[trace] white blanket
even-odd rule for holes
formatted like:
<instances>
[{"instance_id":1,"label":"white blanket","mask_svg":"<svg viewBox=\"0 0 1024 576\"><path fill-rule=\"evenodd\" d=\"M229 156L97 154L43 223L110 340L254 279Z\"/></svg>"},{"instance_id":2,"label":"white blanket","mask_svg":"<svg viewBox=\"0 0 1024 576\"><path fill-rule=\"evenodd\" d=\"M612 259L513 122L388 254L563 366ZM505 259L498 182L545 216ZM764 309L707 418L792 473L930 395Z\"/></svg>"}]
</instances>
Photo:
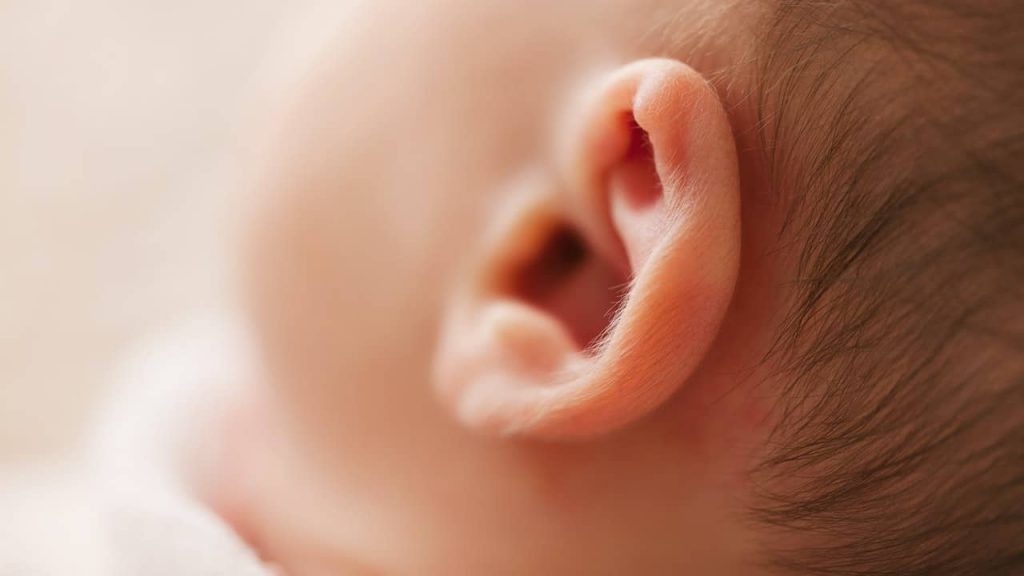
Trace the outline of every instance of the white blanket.
<instances>
[{"instance_id":1,"label":"white blanket","mask_svg":"<svg viewBox=\"0 0 1024 576\"><path fill-rule=\"evenodd\" d=\"M247 381L246 367L251 366L244 341L223 322L202 323L140 349L125 366L115 390L100 415L98 429L79 461L4 477L0 482L0 576L90 575L121 575L268 576L272 573L220 519L193 497L190 477L204 459L216 458L217 438L209 433L234 389Z\"/></svg>"}]
</instances>

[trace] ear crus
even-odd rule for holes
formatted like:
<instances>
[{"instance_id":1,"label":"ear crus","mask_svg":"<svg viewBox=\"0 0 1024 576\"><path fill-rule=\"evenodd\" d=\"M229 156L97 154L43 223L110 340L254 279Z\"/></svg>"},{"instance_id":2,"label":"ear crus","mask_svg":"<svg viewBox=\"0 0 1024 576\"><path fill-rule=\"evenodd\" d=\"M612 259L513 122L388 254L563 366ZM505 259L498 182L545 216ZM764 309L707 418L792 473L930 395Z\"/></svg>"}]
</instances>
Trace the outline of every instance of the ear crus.
<instances>
[{"instance_id":1,"label":"ear crus","mask_svg":"<svg viewBox=\"0 0 1024 576\"><path fill-rule=\"evenodd\" d=\"M577 438L609 433L646 415L687 382L712 344L731 299L740 259L739 180L734 140L726 114L712 87L697 73L677 60L651 59L638 61L608 73L585 92L584 105L573 107L558 181L569 184L549 194L523 193L524 201L507 211L508 220L495 234L450 305L436 360L436 384L441 396L462 424L493 432L543 438Z\"/></svg>"}]
</instances>

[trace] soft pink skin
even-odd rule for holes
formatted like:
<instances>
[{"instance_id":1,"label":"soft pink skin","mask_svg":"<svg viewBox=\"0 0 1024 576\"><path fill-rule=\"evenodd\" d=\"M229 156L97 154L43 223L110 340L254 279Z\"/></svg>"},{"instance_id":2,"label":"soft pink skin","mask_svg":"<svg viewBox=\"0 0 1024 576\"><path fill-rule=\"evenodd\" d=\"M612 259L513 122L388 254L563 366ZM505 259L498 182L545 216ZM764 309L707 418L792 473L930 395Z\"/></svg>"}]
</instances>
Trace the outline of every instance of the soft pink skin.
<instances>
[{"instance_id":1,"label":"soft pink skin","mask_svg":"<svg viewBox=\"0 0 1024 576\"><path fill-rule=\"evenodd\" d=\"M566 1L555 6L515 2L363 2L339 16L341 28L290 98L288 110L265 150L257 178L261 208L252 228L249 286L255 322L269 370L270 394L250 399L237 441L238 466L222 475L236 480L229 506L231 520L267 557L290 574L752 574L759 539L744 522L745 472L764 432L771 386L759 365L782 294L774 292L781 264L769 257L780 212L762 185L751 142L743 77L717 88L731 129L693 140L697 150L741 150L740 157L705 173L712 185L735 192L737 209L705 216L704 225L735 231L732 271L696 290L721 309L698 328L679 323L676 345L699 351L673 386L643 409L621 415L616 394L602 400L616 417L591 423L589 429L521 427L507 421L498 431L521 431L516 438L494 437L494 429L459 414L458 400L445 402L444 383L433 382L442 334L464 295L465 278L494 263L481 258L503 216L539 190L558 205L564 197L552 167L565 152L566 133L578 124L576 98L633 61L666 54L709 76L747 54L748 30L758 15L708 2L677 2L679 18L668 19L663 0ZM622 236L626 251L610 267L633 269L658 238L621 205L603 216L581 216L583 228L611 226L612 233L588 236L603 254L612 254L615 234ZM561 361L557 344L525 354L537 366ZM659 328L657 314L643 314L629 326L639 336ZM716 265L700 250L681 271ZM601 163L601 147L583 151L584 162ZM651 33L671 21L671 34ZM538 439L573 437L571 442Z\"/></svg>"}]
</instances>

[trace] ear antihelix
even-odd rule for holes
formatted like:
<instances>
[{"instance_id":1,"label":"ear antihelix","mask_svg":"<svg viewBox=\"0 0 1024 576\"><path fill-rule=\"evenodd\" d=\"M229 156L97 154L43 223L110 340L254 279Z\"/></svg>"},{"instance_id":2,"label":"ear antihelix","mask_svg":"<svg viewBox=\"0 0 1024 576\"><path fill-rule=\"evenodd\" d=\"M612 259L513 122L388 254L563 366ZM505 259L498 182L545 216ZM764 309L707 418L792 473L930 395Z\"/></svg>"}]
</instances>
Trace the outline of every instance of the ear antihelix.
<instances>
[{"instance_id":1,"label":"ear antihelix","mask_svg":"<svg viewBox=\"0 0 1024 576\"><path fill-rule=\"evenodd\" d=\"M524 211L483 258L482 271L453 307L438 356L438 387L460 421L479 430L541 438L578 438L610 433L644 416L666 400L693 375L714 339L731 299L739 262L739 182L735 148L727 116L713 89L695 72L681 63L665 60L641 60L611 73L597 87L586 110L573 168L584 171L577 181L575 212Z\"/></svg>"}]
</instances>

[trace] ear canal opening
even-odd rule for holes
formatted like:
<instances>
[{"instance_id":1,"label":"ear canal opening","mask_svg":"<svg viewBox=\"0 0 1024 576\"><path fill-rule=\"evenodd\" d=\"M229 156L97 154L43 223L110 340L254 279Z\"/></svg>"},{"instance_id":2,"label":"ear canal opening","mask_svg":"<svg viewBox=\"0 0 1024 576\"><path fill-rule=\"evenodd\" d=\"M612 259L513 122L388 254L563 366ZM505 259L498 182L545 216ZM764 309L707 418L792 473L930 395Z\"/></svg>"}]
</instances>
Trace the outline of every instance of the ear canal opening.
<instances>
[{"instance_id":1,"label":"ear canal opening","mask_svg":"<svg viewBox=\"0 0 1024 576\"><path fill-rule=\"evenodd\" d=\"M538 252L524 264L515 276L513 289L514 296L554 317L566 328L581 351L591 351L597 346L614 318L624 294L627 280L610 263L605 261L590 248L581 234L566 224L555 227L541 244Z\"/></svg>"}]
</instances>

